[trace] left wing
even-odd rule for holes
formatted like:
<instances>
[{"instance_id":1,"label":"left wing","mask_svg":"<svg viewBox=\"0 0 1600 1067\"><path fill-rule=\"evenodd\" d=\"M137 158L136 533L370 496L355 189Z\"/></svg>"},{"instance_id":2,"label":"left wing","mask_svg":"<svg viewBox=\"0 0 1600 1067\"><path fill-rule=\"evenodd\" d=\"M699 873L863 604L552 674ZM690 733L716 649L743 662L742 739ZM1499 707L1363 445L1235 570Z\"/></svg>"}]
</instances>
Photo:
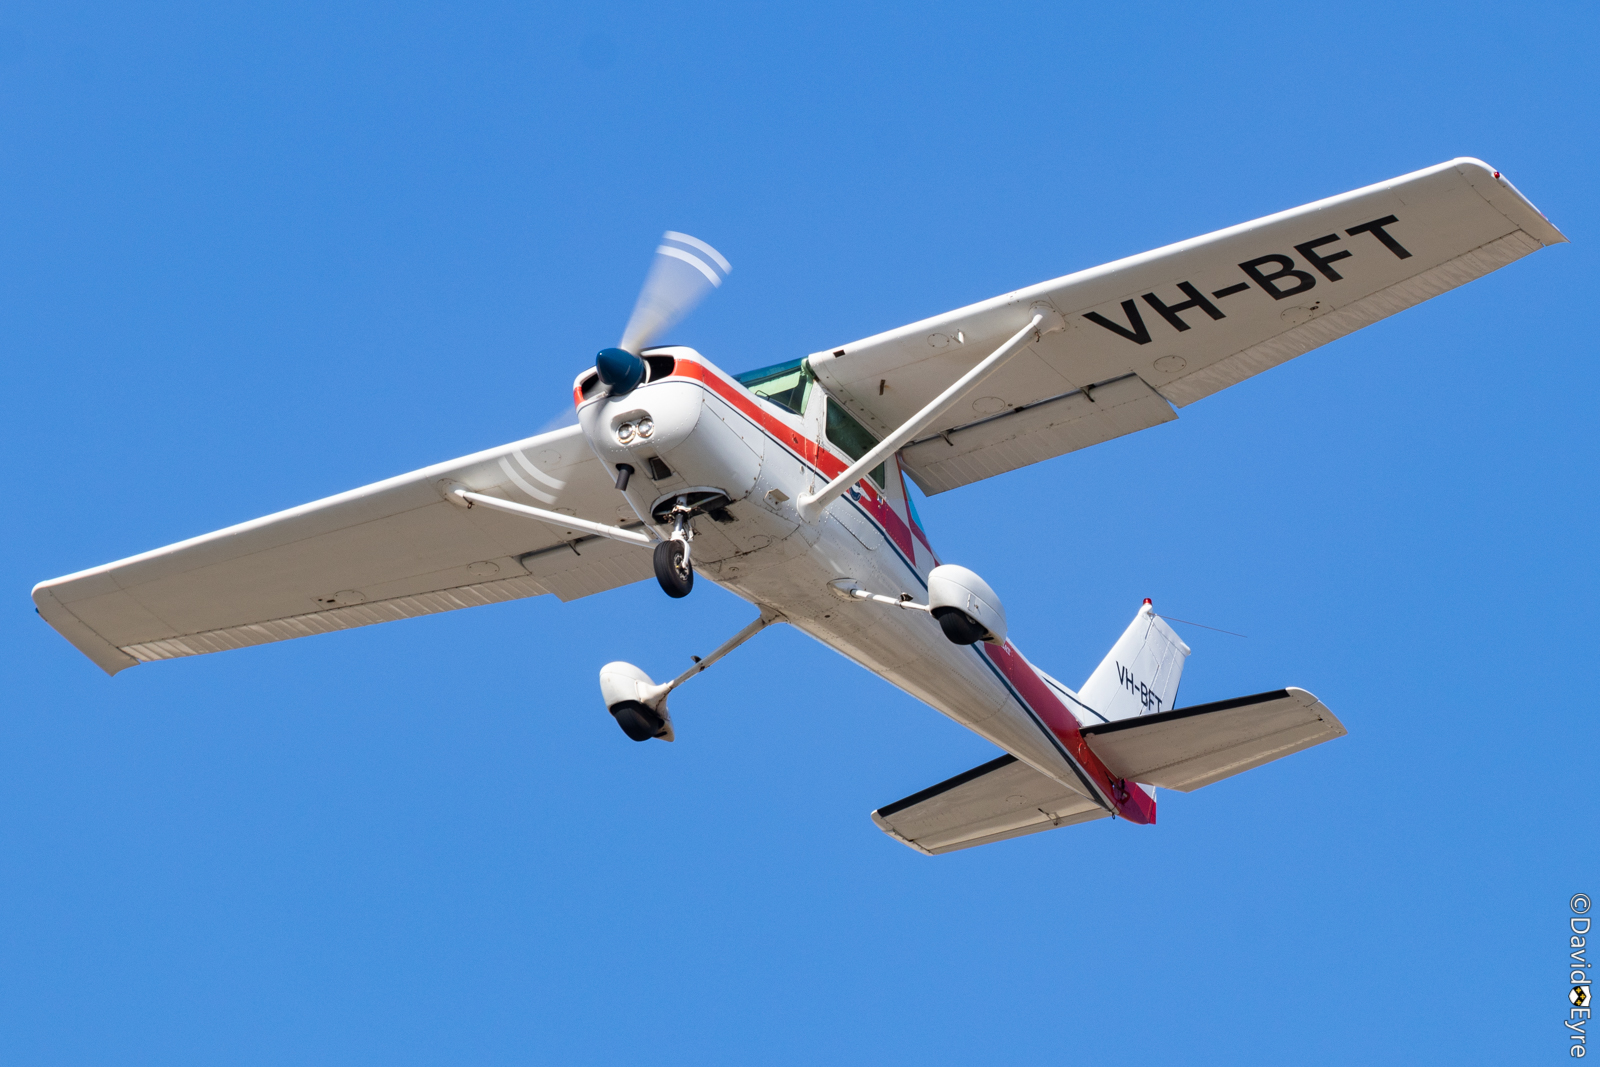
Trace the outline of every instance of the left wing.
<instances>
[{"instance_id":1,"label":"left wing","mask_svg":"<svg viewBox=\"0 0 1600 1067\"><path fill-rule=\"evenodd\" d=\"M1171 405L1183 406L1364 326L1472 280L1564 237L1511 184L1481 161L1462 158L1358 190L1043 283L810 356L809 364L828 390L882 436L900 426L1042 310L1055 330L1046 329L901 453L906 471L927 493L936 493L1176 418Z\"/></svg>"},{"instance_id":2,"label":"left wing","mask_svg":"<svg viewBox=\"0 0 1600 1067\"><path fill-rule=\"evenodd\" d=\"M647 578L653 573L649 551L478 506L469 510L446 502L444 486L454 483L475 491L608 524L640 524L575 425L454 460L109 564L41 583L32 592L40 615L109 674L141 662L229 649L551 592L564 601Z\"/></svg>"},{"instance_id":3,"label":"left wing","mask_svg":"<svg viewBox=\"0 0 1600 1067\"><path fill-rule=\"evenodd\" d=\"M919 851L935 855L1106 817L1111 813L1097 801L1087 798L1008 754L872 812L872 819L884 832Z\"/></svg>"}]
</instances>

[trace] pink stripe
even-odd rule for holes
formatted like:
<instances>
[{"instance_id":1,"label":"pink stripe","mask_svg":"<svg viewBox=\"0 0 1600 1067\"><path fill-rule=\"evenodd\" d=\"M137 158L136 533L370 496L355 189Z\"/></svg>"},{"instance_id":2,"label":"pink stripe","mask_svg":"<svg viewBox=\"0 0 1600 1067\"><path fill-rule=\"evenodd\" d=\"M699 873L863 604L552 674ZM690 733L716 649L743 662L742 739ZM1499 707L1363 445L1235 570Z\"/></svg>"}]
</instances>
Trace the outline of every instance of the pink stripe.
<instances>
[{"instance_id":1,"label":"pink stripe","mask_svg":"<svg viewBox=\"0 0 1600 1067\"><path fill-rule=\"evenodd\" d=\"M1067 750L1087 775L1114 805L1118 814L1134 823L1153 824L1156 820L1156 801L1134 784L1115 778L1083 740L1076 718L1008 641L1002 648L986 645L981 650L1000 671Z\"/></svg>"}]
</instances>

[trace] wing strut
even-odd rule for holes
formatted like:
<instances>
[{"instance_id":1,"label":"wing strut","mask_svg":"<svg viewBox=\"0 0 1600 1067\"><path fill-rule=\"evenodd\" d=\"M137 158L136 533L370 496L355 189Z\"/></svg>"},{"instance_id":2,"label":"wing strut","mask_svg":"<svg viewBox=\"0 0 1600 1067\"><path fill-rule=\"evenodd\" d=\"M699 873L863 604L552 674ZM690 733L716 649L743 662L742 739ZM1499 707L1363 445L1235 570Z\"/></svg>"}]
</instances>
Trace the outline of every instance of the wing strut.
<instances>
[{"instance_id":1,"label":"wing strut","mask_svg":"<svg viewBox=\"0 0 1600 1067\"><path fill-rule=\"evenodd\" d=\"M704 671L772 623L783 620L783 616L769 608L763 607L757 618L703 659L695 658L695 665L663 686L664 695Z\"/></svg>"},{"instance_id":2,"label":"wing strut","mask_svg":"<svg viewBox=\"0 0 1600 1067\"><path fill-rule=\"evenodd\" d=\"M1036 330L1049 333L1066 327L1058 312L1044 305L1035 305L1029 322L998 348L957 380L906 422L819 491L802 495L796 503L798 513L806 523L816 523L824 509L869 471L884 461L930 425L950 406L962 398L1002 365L1006 359L1021 349L1023 344ZM1055 319L1049 328L1044 327L1047 318Z\"/></svg>"},{"instance_id":3,"label":"wing strut","mask_svg":"<svg viewBox=\"0 0 1600 1067\"><path fill-rule=\"evenodd\" d=\"M774 622L784 621L784 616L769 607L761 607L759 616L703 659L694 656L694 666L667 683L657 684L636 665L619 661L608 663L600 671L601 692L608 709L628 736L635 741L644 741L654 737L670 742L676 737L667 705L667 697L676 688L706 669Z\"/></svg>"},{"instance_id":4,"label":"wing strut","mask_svg":"<svg viewBox=\"0 0 1600 1067\"><path fill-rule=\"evenodd\" d=\"M655 540L645 534L619 527L593 522L562 513L550 511L474 492L458 487L452 487L448 494L454 500L464 501L464 506L482 505L491 509L532 519L565 529L579 530L625 543L653 548Z\"/></svg>"}]
</instances>

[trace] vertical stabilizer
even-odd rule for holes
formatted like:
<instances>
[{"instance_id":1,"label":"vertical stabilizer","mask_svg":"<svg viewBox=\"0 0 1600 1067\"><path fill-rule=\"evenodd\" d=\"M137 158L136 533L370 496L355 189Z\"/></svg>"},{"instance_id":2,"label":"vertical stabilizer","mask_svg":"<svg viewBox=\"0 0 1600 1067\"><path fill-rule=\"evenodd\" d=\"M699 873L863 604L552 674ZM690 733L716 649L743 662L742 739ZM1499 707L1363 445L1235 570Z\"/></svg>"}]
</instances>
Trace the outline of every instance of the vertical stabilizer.
<instances>
[{"instance_id":1,"label":"vertical stabilizer","mask_svg":"<svg viewBox=\"0 0 1600 1067\"><path fill-rule=\"evenodd\" d=\"M1084 704L1108 721L1167 711L1173 708L1184 663L1191 650L1161 617L1155 614L1151 600L1146 599L1133 621L1082 687L1079 695Z\"/></svg>"}]
</instances>

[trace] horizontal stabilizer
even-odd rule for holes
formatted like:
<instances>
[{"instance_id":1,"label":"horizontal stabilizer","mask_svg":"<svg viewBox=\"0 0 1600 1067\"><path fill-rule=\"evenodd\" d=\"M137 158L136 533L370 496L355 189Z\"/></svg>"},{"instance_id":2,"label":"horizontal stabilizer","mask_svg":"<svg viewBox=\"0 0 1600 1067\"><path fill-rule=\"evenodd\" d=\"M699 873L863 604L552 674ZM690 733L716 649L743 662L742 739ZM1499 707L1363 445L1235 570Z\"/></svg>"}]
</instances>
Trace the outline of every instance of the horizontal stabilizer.
<instances>
[{"instance_id":1,"label":"horizontal stabilizer","mask_svg":"<svg viewBox=\"0 0 1600 1067\"><path fill-rule=\"evenodd\" d=\"M1302 689L1290 688L1085 727L1082 732L1090 747L1114 775L1127 780L1187 792L1347 733L1341 722L1318 699Z\"/></svg>"},{"instance_id":2,"label":"horizontal stabilizer","mask_svg":"<svg viewBox=\"0 0 1600 1067\"><path fill-rule=\"evenodd\" d=\"M1104 817L1110 814L1105 808L1008 754L872 812L873 821L889 835L926 854L935 855Z\"/></svg>"}]
</instances>

